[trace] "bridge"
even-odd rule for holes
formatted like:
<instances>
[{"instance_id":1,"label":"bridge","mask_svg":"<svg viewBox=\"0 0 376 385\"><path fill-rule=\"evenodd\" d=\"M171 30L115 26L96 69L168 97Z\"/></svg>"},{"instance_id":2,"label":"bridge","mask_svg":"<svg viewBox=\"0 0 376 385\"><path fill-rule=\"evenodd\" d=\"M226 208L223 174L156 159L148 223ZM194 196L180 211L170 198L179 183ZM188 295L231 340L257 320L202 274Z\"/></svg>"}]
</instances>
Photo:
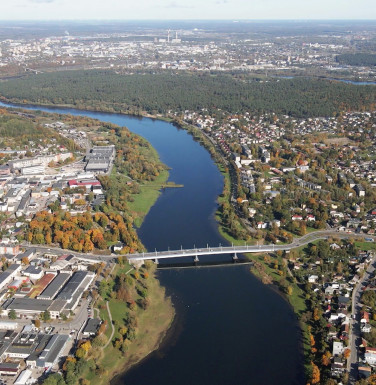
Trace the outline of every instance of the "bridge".
<instances>
[{"instance_id":1,"label":"bridge","mask_svg":"<svg viewBox=\"0 0 376 385\"><path fill-rule=\"evenodd\" d=\"M137 266L141 265L147 260L154 260L157 264L159 260L178 258L185 258L190 257L197 262L203 257L207 255L221 255L223 254L232 255L235 261L237 258L237 254L248 253L267 253L274 252L279 250L284 251L290 250L320 239L327 239L331 237L335 239L364 238L371 242L376 242L376 236L342 232L335 230L320 230L305 235L299 238L295 238L292 243L288 244L276 245L272 244L268 245L249 245L245 244L240 246L226 246L212 247L208 245L205 247L196 247L189 249L184 249L148 252L128 254L125 255L129 262ZM90 253L81 253L65 250L58 247L38 245L33 245L26 243L21 243L20 246L29 249L34 249L38 252L42 253L51 252L60 255L70 253L80 260L94 263L111 261L118 257L114 254L105 254L101 255Z\"/></svg>"},{"instance_id":2,"label":"bridge","mask_svg":"<svg viewBox=\"0 0 376 385\"><path fill-rule=\"evenodd\" d=\"M267 253L269 252L289 250L293 247L292 244L280 245L276 245L260 245L226 246L198 248L173 250L148 252L130 254L126 255L129 262L136 265L140 265L148 260L152 260L156 263L163 259L182 258L191 257L195 263L200 261L200 257L210 255L222 255L226 254L232 255L234 260L238 259L238 254L247 253Z\"/></svg>"},{"instance_id":3,"label":"bridge","mask_svg":"<svg viewBox=\"0 0 376 385\"><path fill-rule=\"evenodd\" d=\"M126 256L129 262L135 265L141 265L148 260L152 260L157 263L161 260L176 258L184 258L191 257L195 263L201 259L199 258L208 255L224 255L222 254L232 255L234 260L236 260L238 254L251 253L268 253L278 251L287 251L302 246L319 239L327 239L331 237L342 239L354 238L359 237L359 234L351 234L343 232L339 232L334 230L322 230L307 234L304 236L299 238L295 238L293 242L289 244L275 245L276 244L264 245L249 245L245 244L240 246L239 245L212 247L209 246L201 248L182 249L173 250L148 252L128 254ZM375 241L376 241L376 236L366 236Z\"/></svg>"}]
</instances>

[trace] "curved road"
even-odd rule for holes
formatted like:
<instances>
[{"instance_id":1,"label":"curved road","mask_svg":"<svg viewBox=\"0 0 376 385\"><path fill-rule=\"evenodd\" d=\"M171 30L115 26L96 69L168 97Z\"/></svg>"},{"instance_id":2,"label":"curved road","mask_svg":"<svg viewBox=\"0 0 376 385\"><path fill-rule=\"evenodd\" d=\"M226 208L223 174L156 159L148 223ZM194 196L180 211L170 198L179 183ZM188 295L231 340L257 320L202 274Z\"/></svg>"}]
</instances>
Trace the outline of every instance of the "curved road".
<instances>
[{"instance_id":1,"label":"curved road","mask_svg":"<svg viewBox=\"0 0 376 385\"><path fill-rule=\"evenodd\" d=\"M288 250L303 246L314 241L322 239L326 239L330 237L342 239L355 238L362 238L366 237L376 241L376 236L372 236L363 234L358 234L342 232L335 230L320 230L305 235L299 238L295 238L291 244L273 245L274 244L258 246L258 245L239 246L238 252L266 252L282 250ZM70 254L81 260L95 263L96 262L108 262L118 257L114 254L107 254L101 255L90 253L80 253L56 247L37 245L22 243L19 245L27 249L34 249L38 252L44 253L49 252L59 255ZM133 259L143 259L143 256L151 255L149 259L162 255L168 255L172 257L175 255L185 251L192 254L197 253L198 248L193 249L160 251L151 253L138 253L124 255L128 258ZM201 252L205 254L206 247L202 247ZM228 253L231 253L231 247L227 247ZM227 249L223 246L223 250ZM207 247L210 251L210 246Z\"/></svg>"}]
</instances>

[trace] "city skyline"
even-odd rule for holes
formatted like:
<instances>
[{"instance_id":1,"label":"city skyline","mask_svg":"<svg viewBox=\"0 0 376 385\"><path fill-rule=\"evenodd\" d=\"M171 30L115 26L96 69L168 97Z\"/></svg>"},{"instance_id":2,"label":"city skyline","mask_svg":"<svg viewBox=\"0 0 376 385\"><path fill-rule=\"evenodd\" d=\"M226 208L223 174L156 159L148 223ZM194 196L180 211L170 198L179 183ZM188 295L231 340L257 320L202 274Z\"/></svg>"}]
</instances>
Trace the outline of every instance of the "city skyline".
<instances>
[{"instance_id":1,"label":"city skyline","mask_svg":"<svg viewBox=\"0 0 376 385\"><path fill-rule=\"evenodd\" d=\"M140 0L136 3L129 0L122 1L116 0L109 0L105 2L101 0L15 0L2 5L1 20L146 20L192 19L215 20L308 20L312 19L325 20L345 19L352 20L370 20L376 18L376 10L371 0L361 0L357 2L355 7L353 2L346 0L334 0L328 1L320 0L310 3L294 0L286 0L282 2L277 0L258 0L245 3L241 0L207 0L203 2L198 0L191 0L187 2L180 0L162 0L157 3L150 0Z\"/></svg>"}]
</instances>

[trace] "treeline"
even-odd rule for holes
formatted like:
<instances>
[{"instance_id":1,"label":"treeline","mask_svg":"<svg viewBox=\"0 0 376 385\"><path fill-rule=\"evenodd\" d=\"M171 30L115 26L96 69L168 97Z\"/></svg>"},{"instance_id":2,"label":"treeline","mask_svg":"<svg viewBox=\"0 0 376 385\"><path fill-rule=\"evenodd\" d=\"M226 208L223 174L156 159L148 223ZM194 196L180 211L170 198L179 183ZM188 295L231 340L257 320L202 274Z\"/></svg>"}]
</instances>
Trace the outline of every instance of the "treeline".
<instances>
[{"instance_id":1,"label":"treeline","mask_svg":"<svg viewBox=\"0 0 376 385\"><path fill-rule=\"evenodd\" d=\"M209 112L219 109L235 113L250 111L257 113L272 112L299 117L320 116L331 116L339 111L369 109L376 106L376 94L372 86L360 86L319 79L271 79L263 82L246 77L239 79L227 74L195 74L185 73L177 74L166 72L155 74L142 74L124 75L108 70L95 70L93 71L74 71L40 74L7 81L0 84L0 94L8 100L29 103L64 104L82 108L139 114L146 112L153 114L207 108Z\"/></svg>"},{"instance_id":2,"label":"treeline","mask_svg":"<svg viewBox=\"0 0 376 385\"><path fill-rule=\"evenodd\" d=\"M354 54L346 54L338 55L335 60L339 63L344 64L355 66L375 66L376 64L376 54L358 53Z\"/></svg>"}]
</instances>

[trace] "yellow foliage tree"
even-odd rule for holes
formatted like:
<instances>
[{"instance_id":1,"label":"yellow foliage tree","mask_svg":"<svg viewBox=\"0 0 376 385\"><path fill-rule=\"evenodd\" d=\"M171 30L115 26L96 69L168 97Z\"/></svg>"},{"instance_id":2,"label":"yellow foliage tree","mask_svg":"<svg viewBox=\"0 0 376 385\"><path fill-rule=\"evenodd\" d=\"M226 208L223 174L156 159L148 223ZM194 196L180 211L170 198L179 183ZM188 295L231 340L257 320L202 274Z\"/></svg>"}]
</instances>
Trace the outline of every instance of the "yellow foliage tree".
<instances>
[{"instance_id":1,"label":"yellow foliage tree","mask_svg":"<svg viewBox=\"0 0 376 385\"><path fill-rule=\"evenodd\" d=\"M331 362L331 355L329 351L327 351L323 354L322 359L322 365L324 366L328 366Z\"/></svg>"},{"instance_id":2,"label":"yellow foliage tree","mask_svg":"<svg viewBox=\"0 0 376 385\"><path fill-rule=\"evenodd\" d=\"M311 383L314 384L318 384L320 381L320 371L318 367L312 361L312 376Z\"/></svg>"}]
</instances>

